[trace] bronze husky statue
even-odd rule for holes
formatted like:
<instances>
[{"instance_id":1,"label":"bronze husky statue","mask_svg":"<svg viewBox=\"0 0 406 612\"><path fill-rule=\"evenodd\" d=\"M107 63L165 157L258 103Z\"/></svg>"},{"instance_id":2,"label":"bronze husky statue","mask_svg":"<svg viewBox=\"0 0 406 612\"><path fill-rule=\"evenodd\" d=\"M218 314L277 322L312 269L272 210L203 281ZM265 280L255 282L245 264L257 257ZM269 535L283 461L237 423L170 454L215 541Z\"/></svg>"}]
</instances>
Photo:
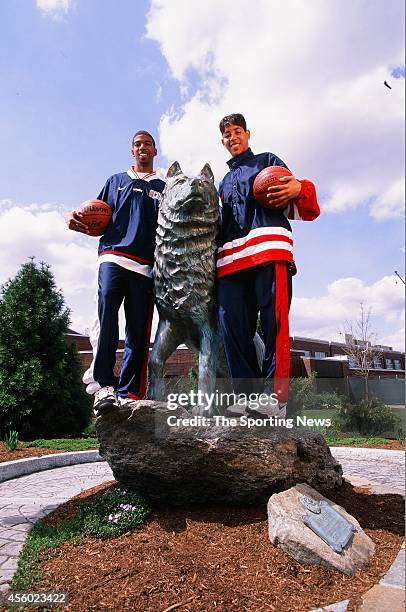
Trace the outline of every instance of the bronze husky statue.
<instances>
[{"instance_id":1,"label":"bronze husky statue","mask_svg":"<svg viewBox=\"0 0 406 612\"><path fill-rule=\"evenodd\" d=\"M219 199L210 165L206 164L197 176L185 176L177 162L173 162L167 173L167 180L159 210L153 275L156 304L159 315L159 323L149 362L149 377L148 398L165 400L163 374L165 361L180 344L184 343L198 351L199 358L198 379L199 392L210 394L214 392L219 348L219 338L215 305L215 273L216 237L219 215Z\"/></svg>"}]
</instances>

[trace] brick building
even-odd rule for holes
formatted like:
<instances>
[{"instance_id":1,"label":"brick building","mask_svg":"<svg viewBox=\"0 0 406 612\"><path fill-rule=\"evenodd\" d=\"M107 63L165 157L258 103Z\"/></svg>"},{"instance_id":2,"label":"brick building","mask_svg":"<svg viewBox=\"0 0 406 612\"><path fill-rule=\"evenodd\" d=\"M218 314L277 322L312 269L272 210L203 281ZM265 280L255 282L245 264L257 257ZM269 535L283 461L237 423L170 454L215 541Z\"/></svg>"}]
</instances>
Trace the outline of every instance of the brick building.
<instances>
[{"instance_id":1,"label":"brick building","mask_svg":"<svg viewBox=\"0 0 406 612\"><path fill-rule=\"evenodd\" d=\"M344 343L331 342L324 340L314 339L295 336L290 338L291 354L291 377L309 376L312 372L316 372L318 379L343 379L357 374L356 366L347 355ZM370 378L405 378L405 353L393 350L390 346L378 346L381 352L380 356L375 359L370 374ZM179 347L168 360L165 369L165 376L175 377L186 376L192 367L196 368L196 355L186 347ZM81 359L84 371L88 368L92 360L92 350L88 336L69 330L67 336L68 343L76 343ZM117 354L117 368L120 364L123 350L124 342L120 339Z\"/></svg>"},{"instance_id":2,"label":"brick building","mask_svg":"<svg viewBox=\"0 0 406 612\"><path fill-rule=\"evenodd\" d=\"M186 376L191 368L197 366L196 357L194 353L185 347L179 347L167 361L165 369L165 375L173 377ZM84 372L90 366L93 357L91 344L88 336L80 334L75 331L68 329L67 340L69 344L76 344L81 360ZM117 352L116 369L117 371L121 364L122 355L124 347L124 341L119 339L119 344Z\"/></svg>"},{"instance_id":3,"label":"brick building","mask_svg":"<svg viewBox=\"0 0 406 612\"><path fill-rule=\"evenodd\" d=\"M318 377L336 377L341 370L341 376L348 376L355 375L357 371L356 363L347 355L346 343L331 342L323 340L297 337L291 338L291 355L300 355L303 366L306 369L300 375L305 375L313 371L317 372ZM373 366L370 371L370 376L374 378L379 377L404 377L405 373L405 352L395 351L392 347L380 345L375 345L380 351L380 356L374 359Z\"/></svg>"}]
</instances>

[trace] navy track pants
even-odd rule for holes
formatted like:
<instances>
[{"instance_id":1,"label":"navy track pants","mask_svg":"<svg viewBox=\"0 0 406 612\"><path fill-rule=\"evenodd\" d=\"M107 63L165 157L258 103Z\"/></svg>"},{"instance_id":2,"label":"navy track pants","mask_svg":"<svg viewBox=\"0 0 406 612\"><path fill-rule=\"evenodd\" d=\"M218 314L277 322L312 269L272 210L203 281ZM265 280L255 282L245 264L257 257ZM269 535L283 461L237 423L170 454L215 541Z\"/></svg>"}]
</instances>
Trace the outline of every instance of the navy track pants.
<instances>
[{"instance_id":1,"label":"navy track pants","mask_svg":"<svg viewBox=\"0 0 406 612\"><path fill-rule=\"evenodd\" d=\"M112 386L117 389L118 395L142 399L146 391L147 368L153 307L152 280L147 277L126 269L114 263L104 262L99 267L98 313L100 325L100 332L94 366L94 379L99 383L101 387ZM118 312L124 300L124 306L126 326L125 333L125 346L119 378L115 376L114 371L119 335Z\"/></svg>"},{"instance_id":2,"label":"navy track pants","mask_svg":"<svg viewBox=\"0 0 406 612\"><path fill-rule=\"evenodd\" d=\"M222 277L217 282L217 298L220 329L227 362L233 382L235 393L273 392L273 385L272 380L275 373L276 361L276 334L277 330L275 311L275 266L272 262L265 265L251 268ZM259 367L253 340L256 330L259 312L265 347L265 351L262 372ZM287 268L288 302L290 307L292 292L292 279L289 263ZM261 378L261 389L257 388Z\"/></svg>"}]
</instances>

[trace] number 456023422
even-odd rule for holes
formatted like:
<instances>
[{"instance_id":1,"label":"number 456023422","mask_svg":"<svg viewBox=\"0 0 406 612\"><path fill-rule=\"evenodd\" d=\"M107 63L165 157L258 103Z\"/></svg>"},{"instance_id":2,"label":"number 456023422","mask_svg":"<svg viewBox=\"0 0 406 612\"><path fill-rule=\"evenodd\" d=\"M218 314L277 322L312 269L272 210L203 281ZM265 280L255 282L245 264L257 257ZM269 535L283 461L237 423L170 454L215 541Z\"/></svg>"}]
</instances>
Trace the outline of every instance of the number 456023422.
<instances>
[{"instance_id":1,"label":"number 456023422","mask_svg":"<svg viewBox=\"0 0 406 612\"><path fill-rule=\"evenodd\" d=\"M59 605L68 605L68 597L67 593L53 592L15 592L17 591L8 593L4 596L3 601L7 604L31 605L36 604Z\"/></svg>"}]
</instances>

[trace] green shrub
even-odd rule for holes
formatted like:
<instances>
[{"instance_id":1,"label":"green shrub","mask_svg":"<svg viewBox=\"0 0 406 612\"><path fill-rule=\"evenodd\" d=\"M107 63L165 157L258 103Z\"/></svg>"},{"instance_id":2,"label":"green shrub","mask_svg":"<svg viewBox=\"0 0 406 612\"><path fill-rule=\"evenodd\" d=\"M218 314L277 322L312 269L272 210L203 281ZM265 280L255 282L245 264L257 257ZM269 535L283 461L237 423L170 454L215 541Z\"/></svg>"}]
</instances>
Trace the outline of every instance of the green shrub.
<instances>
[{"instance_id":1,"label":"green shrub","mask_svg":"<svg viewBox=\"0 0 406 612\"><path fill-rule=\"evenodd\" d=\"M17 448L19 437L18 431L12 430L8 432L7 432L4 438L4 444L7 450L9 451L13 451Z\"/></svg>"},{"instance_id":2,"label":"green shrub","mask_svg":"<svg viewBox=\"0 0 406 612\"><path fill-rule=\"evenodd\" d=\"M0 290L0 433L14 428L19 431L22 438L39 437L52 437L80 434L89 422L91 410L91 400L84 390L81 380L81 365L76 345L67 345L66 338L69 322L69 311L65 305L62 293L56 288L53 276L48 265L42 263L38 265L31 261L22 266L14 279L8 281Z\"/></svg>"},{"instance_id":3,"label":"green shrub","mask_svg":"<svg viewBox=\"0 0 406 612\"><path fill-rule=\"evenodd\" d=\"M81 436L95 438L97 437L96 432L96 419L92 417L91 421L83 431Z\"/></svg>"},{"instance_id":4,"label":"green shrub","mask_svg":"<svg viewBox=\"0 0 406 612\"><path fill-rule=\"evenodd\" d=\"M102 493L93 500L87 502L83 502L79 507L78 520L82 521L83 529L82 533L102 538L113 537L138 526L143 523L146 517L150 511L144 500L135 492L120 488L115 488Z\"/></svg>"},{"instance_id":5,"label":"green shrub","mask_svg":"<svg viewBox=\"0 0 406 612\"><path fill-rule=\"evenodd\" d=\"M386 431L392 431L398 423L398 419L393 413L385 404L381 398L373 397L368 399L364 399L355 404L347 403L340 408L337 416L340 427L342 431L358 432L362 435L377 435Z\"/></svg>"},{"instance_id":6,"label":"green shrub","mask_svg":"<svg viewBox=\"0 0 406 612\"><path fill-rule=\"evenodd\" d=\"M313 372L310 377L304 378L305 377L293 378L290 380L288 405L287 406L288 416L293 418L297 415L307 411L321 409L341 408L344 399L336 393L332 392L319 392L315 391L315 380L316 376Z\"/></svg>"}]
</instances>

